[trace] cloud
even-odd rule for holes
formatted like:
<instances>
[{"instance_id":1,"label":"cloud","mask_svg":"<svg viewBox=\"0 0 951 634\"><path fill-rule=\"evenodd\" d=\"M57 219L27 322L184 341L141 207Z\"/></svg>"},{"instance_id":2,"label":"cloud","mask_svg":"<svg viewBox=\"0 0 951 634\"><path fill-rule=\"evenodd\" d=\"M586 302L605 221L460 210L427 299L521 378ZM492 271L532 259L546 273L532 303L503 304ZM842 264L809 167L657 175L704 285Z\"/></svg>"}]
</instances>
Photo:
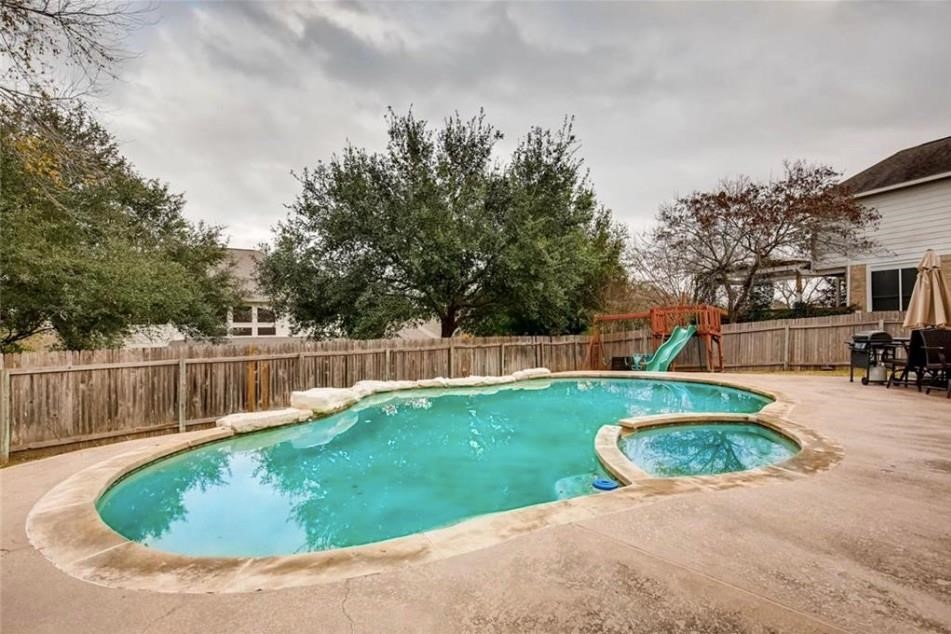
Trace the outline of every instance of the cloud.
<instances>
[{"instance_id":1,"label":"cloud","mask_svg":"<svg viewBox=\"0 0 951 634\"><path fill-rule=\"evenodd\" d=\"M189 216L227 226L234 246L251 246L266 239L298 191L290 172L325 159L349 142L378 150L385 145L383 114L389 105L436 121L457 110L466 115L485 107L489 119L507 135L500 148L507 151L531 125L557 126L565 115L574 114L583 154L601 199L636 230L648 224L660 202L742 172L760 178L780 169L783 158L808 158L852 174L901 148L951 134L951 41L944 26L951 23L951 3L858 4L520 3L345 3L248 3L161 4L159 23L138 33L132 45L140 54L120 70L121 79L102 95L102 117L144 175L160 177L187 195Z\"/></svg>"}]
</instances>

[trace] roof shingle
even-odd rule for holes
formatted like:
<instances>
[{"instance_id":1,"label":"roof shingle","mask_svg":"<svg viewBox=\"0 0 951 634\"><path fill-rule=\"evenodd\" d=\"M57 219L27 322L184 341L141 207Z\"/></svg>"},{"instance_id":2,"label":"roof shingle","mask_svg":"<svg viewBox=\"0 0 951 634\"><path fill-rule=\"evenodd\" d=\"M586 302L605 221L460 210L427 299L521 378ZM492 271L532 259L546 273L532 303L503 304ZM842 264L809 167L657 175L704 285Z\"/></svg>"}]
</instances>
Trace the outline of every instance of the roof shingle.
<instances>
[{"instance_id":1,"label":"roof shingle","mask_svg":"<svg viewBox=\"0 0 951 634\"><path fill-rule=\"evenodd\" d=\"M856 194L923 178L946 172L951 172L951 135L900 151L851 177L842 183Z\"/></svg>"}]
</instances>

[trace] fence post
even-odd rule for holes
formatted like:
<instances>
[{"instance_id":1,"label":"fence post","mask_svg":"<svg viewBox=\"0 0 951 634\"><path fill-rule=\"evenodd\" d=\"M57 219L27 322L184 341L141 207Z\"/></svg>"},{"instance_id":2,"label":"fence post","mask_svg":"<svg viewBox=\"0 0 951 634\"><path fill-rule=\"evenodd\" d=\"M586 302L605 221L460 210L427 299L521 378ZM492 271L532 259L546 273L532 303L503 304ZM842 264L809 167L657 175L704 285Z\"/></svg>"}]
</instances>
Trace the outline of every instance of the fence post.
<instances>
[{"instance_id":1,"label":"fence post","mask_svg":"<svg viewBox=\"0 0 951 634\"><path fill-rule=\"evenodd\" d=\"M245 361L245 368L246 389L245 398L245 411L251 412L256 411L257 402L256 389L256 361ZM249 351L247 355L253 354L253 351Z\"/></svg>"},{"instance_id":2,"label":"fence post","mask_svg":"<svg viewBox=\"0 0 951 634\"><path fill-rule=\"evenodd\" d=\"M500 343L499 348L499 376L503 376L505 373L504 367L505 357L504 351L505 345L504 343Z\"/></svg>"},{"instance_id":3,"label":"fence post","mask_svg":"<svg viewBox=\"0 0 951 634\"><path fill-rule=\"evenodd\" d=\"M179 358L178 369L178 424L179 432L186 432L186 394L187 388L186 361L183 355Z\"/></svg>"},{"instance_id":4,"label":"fence post","mask_svg":"<svg viewBox=\"0 0 951 634\"><path fill-rule=\"evenodd\" d=\"M298 385L299 389L304 390L306 389L305 380L305 366L304 368L305 357L303 352L299 352L297 358L298 368Z\"/></svg>"},{"instance_id":5,"label":"fence post","mask_svg":"<svg viewBox=\"0 0 951 634\"><path fill-rule=\"evenodd\" d=\"M787 321L784 325L784 344L783 342L784 349L783 366L783 370L788 370L789 366L790 356L790 351L789 347L790 341L790 329Z\"/></svg>"},{"instance_id":6,"label":"fence post","mask_svg":"<svg viewBox=\"0 0 951 634\"><path fill-rule=\"evenodd\" d=\"M447 378L453 378L454 354L454 346L453 341L450 337L449 341L448 352L448 359L447 363L448 365Z\"/></svg>"},{"instance_id":7,"label":"fence post","mask_svg":"<svg viewBox=\"0 0 951 634\"><path fill-rule=\"evenodd\" d=\"M266 410L270 409L270 360L264 360L262 361L258 361L258 375L260 386L261 401L262 409Z\"/></svg>"},{"instance_id":8,"label":"fence post","mask_svg":"<svg viewBox=\"0 0 951 634\"><path fill-rule=\"evenodd\" d=\"M390 374L390 354L391 350L388 346L385 350L385 363L383 380L389 380Z\"/></svg>"},{"instance_id":9,"label":"fence post","mask_svg":"<svg viewBox=\"0 0 951 634\"><path fill-rule=\"evenodd\" d=\"M12 433L11 424L11 400L10 377L9 370L4 369L0 369L0 464L6 464L9 460L11 445L11 437Z\"/></svg>"}]
</instances>

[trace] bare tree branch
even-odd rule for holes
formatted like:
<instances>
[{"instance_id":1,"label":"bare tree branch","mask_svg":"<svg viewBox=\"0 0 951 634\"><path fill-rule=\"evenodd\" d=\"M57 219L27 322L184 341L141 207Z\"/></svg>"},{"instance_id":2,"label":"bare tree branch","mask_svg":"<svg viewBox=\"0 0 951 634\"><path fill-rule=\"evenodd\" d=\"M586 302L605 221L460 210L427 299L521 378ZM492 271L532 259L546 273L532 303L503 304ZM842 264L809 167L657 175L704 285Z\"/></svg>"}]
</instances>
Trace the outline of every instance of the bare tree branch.
<instances>
[{"instance_id":1,"label":"bare tree branch","mask_svg":"<svg viewBox=\"0 0 951 634\"><path fill-rule=\"evenodd\" d=\"M0 56L4 61L0 76L0 104L12 111L27 114L51 107L71 108L78 101L95 92L103 75L114 77L117 66L132 55L122 45L130 32L148 23L153 11L153 6L97 0L0 0ZM42 122L43 117L33 116L36 123Z\"/></svg>"},{"instance_id":2,"label":"bare tree branch","mask_svg":"<svg viewBox=\"0 0 951 634\"><path fill-rule=\"evenodd\" d=\"M668 297L692 288L691 301L721 301L734 319L747 308L764 269L786 260L818 260L826 255L862 252L874 248L874 241L867 237L878 221L878 212L865 208L837 183L839 174L830 167L799 162L786 162L783 177L760 184L744 177L723 181L712 191L692 193L660 208L655 229L640 240L629 262L635 278L656 287L660 295Z\"/></svg>"}]
</instances>

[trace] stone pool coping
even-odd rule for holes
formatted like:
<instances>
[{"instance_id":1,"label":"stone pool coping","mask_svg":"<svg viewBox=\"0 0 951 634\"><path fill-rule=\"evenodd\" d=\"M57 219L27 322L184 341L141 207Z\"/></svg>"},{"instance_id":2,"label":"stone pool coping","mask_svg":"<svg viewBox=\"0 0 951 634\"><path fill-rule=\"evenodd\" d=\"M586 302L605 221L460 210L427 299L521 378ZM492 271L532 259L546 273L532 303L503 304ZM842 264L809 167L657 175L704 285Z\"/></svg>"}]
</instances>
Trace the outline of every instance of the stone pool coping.
<instances>
[{"instance_id":1,"label":"stone pool coping","mask_svg":"<svg viewBox=\"0 0 951 634\"><path fill-rule=\"evenodd\" d=\"M82 470L50 490L37 503L27 517L27 533L32 544L59 569L72 576L98 585L134 590L189 593L223 593L278 589L340 580L384 571L397 566L438 560L484 548L529 532L625 510L636 504L659 497L704 490L716 490L797 479L832 467L842 458L842 449L813 431L786 418L795 405L779 392L769 392L727 379L710 380L677 373L609 372L569 372L549 374L546 370L521 376L527 383L542 378L633 378L704 383L750 391L774 399L758 413L747 416L795 440L803 450L788 461L761 469L722 475L673 478L650 478L635 468L617 449L617 439L625 427L655 425L686 417L696 421L699 414L656 416L620 421L620 425L603 427L595 440L595 450L607 469L627 485L614 491L547 503L470 518L453 525L366 545L286 556L252 557L192 557L154 550L118 535L102 521L96 509L97 499L117 480L148 463L207 443L228 438L238 433L231 425L176 436L161 445L128 452ZM623 462L609 452L611 438ZM293 424L299 421L288 413L286 422L264 425ZM730 414L712 414L719 422L729 418Z\"/></svg>"}]
</instances>

